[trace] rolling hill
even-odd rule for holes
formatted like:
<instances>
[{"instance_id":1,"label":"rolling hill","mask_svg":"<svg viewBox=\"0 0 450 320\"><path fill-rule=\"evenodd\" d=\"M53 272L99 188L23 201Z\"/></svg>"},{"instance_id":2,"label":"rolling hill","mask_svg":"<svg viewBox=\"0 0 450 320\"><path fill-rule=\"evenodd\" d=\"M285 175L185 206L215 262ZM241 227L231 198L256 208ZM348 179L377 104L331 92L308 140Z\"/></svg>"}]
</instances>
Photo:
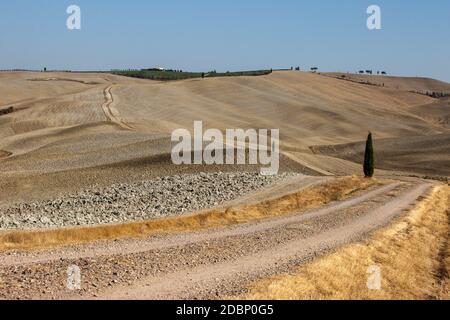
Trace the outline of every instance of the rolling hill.
<instances>
[{"instance_id":1,"label":"rolling hill","mask_svg":"<svg viewBox=\"0 0 450 320\"><path fill-rule=\"evenodd\" d=\"M447 175L450 168L448 142L450 133L448 122L450 112L448 101L408 92L412 90L425 90L450 91L450 85L436 80L419 78L371 77L372 81L384 81L384 87L366 85L325 75L285 71L257 77L233 77L198 79L170 82L163 82L135 79L102 73L0 73L0 103L2 107L14 106L14 112L0 116L0 165L2 169L0 187L7 194L17 197L42 193L42 184L51 192L62 189L78 188L96 181L120 181L148 174L145 166L152 163L171 172L181 170L170 165L168 157L163 156L170 153L170 133L179 128L193 129L194 120L203 120L205 128L258 128L279 129L284 162L295 161L302 169L319 175L360 173L361 145L369 131L373 132L379 157L379 168L404 173ZM130 174L130 167L136 168L135 174Z\"/></svg>"}]
</instances>

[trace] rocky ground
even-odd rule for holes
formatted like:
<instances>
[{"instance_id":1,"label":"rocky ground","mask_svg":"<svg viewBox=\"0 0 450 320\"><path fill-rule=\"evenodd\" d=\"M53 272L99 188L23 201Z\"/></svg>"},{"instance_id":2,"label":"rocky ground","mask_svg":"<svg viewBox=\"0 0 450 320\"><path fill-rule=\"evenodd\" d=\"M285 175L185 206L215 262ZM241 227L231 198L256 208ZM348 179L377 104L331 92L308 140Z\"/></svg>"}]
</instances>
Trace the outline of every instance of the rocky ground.
<instances>
[{"instance_id":1,"label":"rocky ground","mask_svg":"<svg viewBox=\"0 0 450 320\"><path fill-rule=\"evenodd\" d=\"M202 173L189 175L161 177L151 180L130 184L118 184L107 187L94 187L80 192L49 200L29 203L18 203L12 206L0 208L0 230L21 229L32 229L114 223L145 220L176 215L216 206L267 186L295 174L281 174L277 176L263 176L256 173Z\"/></svg>"}]
</instances>

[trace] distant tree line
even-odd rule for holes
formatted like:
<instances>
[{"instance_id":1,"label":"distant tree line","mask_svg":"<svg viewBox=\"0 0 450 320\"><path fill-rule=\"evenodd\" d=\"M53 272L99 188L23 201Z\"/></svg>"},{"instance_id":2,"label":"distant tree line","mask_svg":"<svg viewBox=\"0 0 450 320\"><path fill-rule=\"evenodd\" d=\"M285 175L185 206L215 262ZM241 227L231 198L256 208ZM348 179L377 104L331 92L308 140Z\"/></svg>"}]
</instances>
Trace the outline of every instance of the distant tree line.
<instances>
[{"instance_id":1,"label":"distant tree line","mask_svg":"<svg viewBox=\"0 0 450 320\"><path fill-rule=\"evenodd\" d=\"M450 93L438 92L434 92L425 91L427 92L419 91L409 91L412 93L429 96L430 97L438 99L450 97Z\"/></svg>"},{"instance_id":2,"label":"distant tree line","mask_svg":"<svg viewBox=\"0 0 450 320\"><path fill-rule=\"evenodd\" d=\"M367 74L372 75L374 73L373 70L359 70L359 72L357 73L362 74ZM380 75L380 74L383 75L387 75L387 72L385 71L377 71L377 74Z\"/></svg>"},{"instance_id":3,"label":"distant tree line","mask_svg":"<svg viewBox=\"0 0 450 320\"><path fill-rule=\"evenodd\" d=\"M343 80L360 84L374 86L380 87L384 87L385 85L384 83L378 84L380 83L374 83L367 80L359 80L350 78L345 75L341 75L336 79Z\"/></svg>"},{"instance_id":4,"label":"distant tree line","mask_svg":"<svg viewBox=\"0 0 450 320\"><path fill-rule=\"evenodd\" d=\"M140 70L114 70L109 73L113 73L112 74L136 78L153 80L164 81L182 80L186 79L197 78L218 77L237 76L257 76L266 75L272 73L272 70L264 70L246 71L232 72L228 71L224 73L219 73L214 70L207 73L203 72L185 72L181 70L172 70L150 69L142 69Z\"/></svg>"}]
</instances>

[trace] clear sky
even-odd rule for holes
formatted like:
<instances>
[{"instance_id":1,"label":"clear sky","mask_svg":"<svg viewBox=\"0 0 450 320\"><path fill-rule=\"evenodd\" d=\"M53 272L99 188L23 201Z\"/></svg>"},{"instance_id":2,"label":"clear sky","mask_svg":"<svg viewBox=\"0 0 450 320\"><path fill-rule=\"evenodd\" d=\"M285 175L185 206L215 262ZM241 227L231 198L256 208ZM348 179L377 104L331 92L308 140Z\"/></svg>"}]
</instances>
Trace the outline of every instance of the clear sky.
<instances>
[{"instance_id":1,"label":"clear sky","mask_svg":"<svg viewBox=\"0 0 450 320\"><path fill-rule=\"evenodd\" d=\"M450 0L370 0L168 0L20 0L8 1L0 1L0 69L22 68L37 69L108 70L115 68L137 68L159 66L193 71L259 69L300 66L304 69L316 65L323 71L355 71L361 69L385 70L392 74L412 76L421 75L450 81ZM370 4L380 5L382 15L382 30L369 31L366 26L367 15L366 10ZM67 6L75 4L81 8L81 30L70 31L66 28Z\"/></svg>"}]
</instances>

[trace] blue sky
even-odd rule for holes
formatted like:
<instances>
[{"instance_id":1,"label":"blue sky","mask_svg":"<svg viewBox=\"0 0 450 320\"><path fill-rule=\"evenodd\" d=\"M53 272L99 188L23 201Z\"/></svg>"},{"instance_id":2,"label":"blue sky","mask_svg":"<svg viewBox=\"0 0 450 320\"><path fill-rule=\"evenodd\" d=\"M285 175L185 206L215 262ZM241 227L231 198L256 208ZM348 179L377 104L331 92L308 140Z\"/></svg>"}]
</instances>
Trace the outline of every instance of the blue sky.
<instances>
[{"instance_id":1,"label":"blue sky","mask_svg":"<svg viewBox=\"0 0 450 320\"><path fill-rule=\"evenodd\" d=\"M300 66L304 69L315 65L325 71L355 71L361 69L385 70L392 74L411 76L422 75L450 81L450 0L414 0L344 0L129 0L16 0L0 2L0 69L20 68L39 69L106 70L114 68L136 68L158 66L197 71L217 69L218 71L259 69ZM366 8L372 4L380 5L382 12L382 30L369 31L366 26ZM81 7L82 30L69 31L66 27L66 8L73 3Z\"/></svg>"}]
</instances>

